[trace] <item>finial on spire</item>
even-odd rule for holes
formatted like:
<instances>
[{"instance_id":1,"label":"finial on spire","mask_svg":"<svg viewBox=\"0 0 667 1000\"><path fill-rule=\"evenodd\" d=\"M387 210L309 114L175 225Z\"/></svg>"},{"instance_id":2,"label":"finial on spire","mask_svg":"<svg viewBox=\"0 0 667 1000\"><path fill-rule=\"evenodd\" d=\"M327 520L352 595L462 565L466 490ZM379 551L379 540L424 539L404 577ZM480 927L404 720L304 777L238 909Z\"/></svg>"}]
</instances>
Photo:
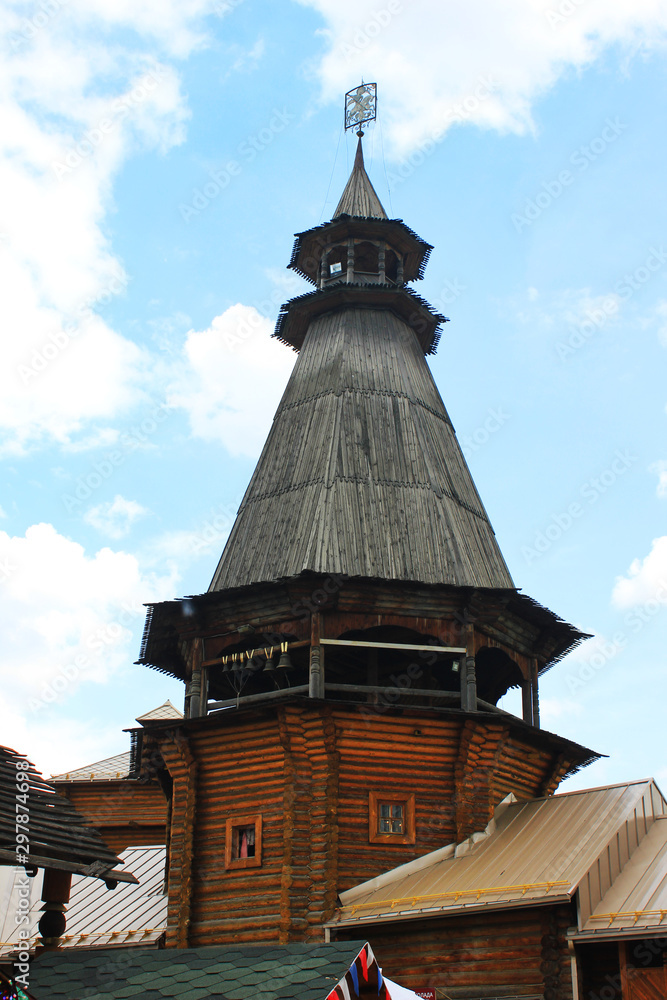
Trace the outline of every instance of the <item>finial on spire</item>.
<instances>
[{"instance_id":1,"label":"finial on spire","mask_svg":"<svg viewBox=\"0 0 667 1000\"><path fill-rule=\"evenodd\" d=\"M376 83L366 84L362 81L361 85L346 93L345 98L345 130L358 126L356 134L360 139L364 134L362 124L376 119L377 87Z\"/></svg>"}]
</instances>

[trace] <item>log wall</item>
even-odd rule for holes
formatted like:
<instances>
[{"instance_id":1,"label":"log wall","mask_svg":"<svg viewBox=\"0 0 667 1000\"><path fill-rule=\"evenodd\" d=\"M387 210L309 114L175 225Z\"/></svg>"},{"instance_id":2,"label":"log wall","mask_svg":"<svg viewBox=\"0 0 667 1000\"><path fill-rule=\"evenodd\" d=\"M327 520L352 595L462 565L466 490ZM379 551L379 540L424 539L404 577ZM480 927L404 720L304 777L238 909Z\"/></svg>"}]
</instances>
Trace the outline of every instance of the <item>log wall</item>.
<instances>
[{"instance_id":1,"label":"log wall","mask_svg":"<svg viewBox=\"0 0 667 1000\"><path fill-rule=\"evenodd\" d=\"M169 944L183 947L236 942L323 940L322 924L333 915L338 892L486 827L495 806L511 790L521 799L537 795L555 763L551 753L520 742L503 719L457 712L436 714L416 709L382 712L375 707L316 702L303 699L276 708L226 712L169 732L160 747L173 784L169 877ZM371 791L392 797L415 795L415 843L369 843L369 795ZM224 868L228 819L262 816L262 855L259 867Z\"/></svg>"},{"instance_id":2,"label":"log wall","mask_svg":"<svg viewBox=\"0 0 667 1000\"><path fill-rule=\"evenodd\" d=\"M66 796L72 803L98 830L109 847L118 853L130 846L157 845L166 843L167 801L162 790L157 782L144 784L133 780L58 782L54 784L58 792Z\"/></svg>"},{"instance_id":3,"label":"log wall","mask_svg":"<svg viewBox=\"0 0 667 1000\"><path fill-rule=\"evenodd\" d=\"M363 934L369 941L386 976L413 990L435 988L437 997L448 997L452 1000L480 1000L499 997L542 997L546 1000L573 1000L570 963L564 929L576 921L576 916L568 905L538 907L520 907L503 911L491 910L444 919L440 918L363 927ZM338 931L335 938L353 940L362 934L360 926Z\"/></svg>"}]
</instances>

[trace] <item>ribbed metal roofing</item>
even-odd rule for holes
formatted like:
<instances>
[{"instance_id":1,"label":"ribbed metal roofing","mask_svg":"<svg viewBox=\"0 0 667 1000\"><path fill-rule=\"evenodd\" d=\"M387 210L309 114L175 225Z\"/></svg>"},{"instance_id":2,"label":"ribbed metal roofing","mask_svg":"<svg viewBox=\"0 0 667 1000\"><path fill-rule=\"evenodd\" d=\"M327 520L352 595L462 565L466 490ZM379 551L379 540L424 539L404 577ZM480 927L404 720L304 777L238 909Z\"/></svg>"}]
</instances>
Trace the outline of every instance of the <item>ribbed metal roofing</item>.
<instances>
[{"instance_id":1,"label":"ribbed metal roofing","mask_svg":"<svg viewBox=\"0 0 667 1000\"><path fill-rule=\"evenodd\" d=\"M130 868L138 879L140 884L121 883L111 892L101 881L74 875L69 899L66 910L67 927L61 943L61 948L146 945L156 942L165 929L167 914L167 899L164 889L166 848L162 846L129 847L120 854L121 861ZM19 887L25 892L22 869L8 869L13 875L13 885L9 887L8 898L15 904L7 907L7 916L1 926L0 954L10 954L20 942L14 919ZM43 912L41 894L43 881L42 872L29 882L31 906L28 915L29 946L34 947L38 942L38 924Z\"/></svg>"},{"instance_id":2,"label":"ribbed metal roofing","mask_svg":"<svg viewBox=\"0 0 667 1000\"><path fill-rule=\"evenodd\" d=\"M639 852L658 820L661 828L667 825L667 803L654 782L647 780L518 802L512 796L498 807L493 820L486 829L458 845L449 845L340 894L342 906L335 924L356 925L371 922L460 913L465 911L569 900L578 890L580 919L585 923L592 912L597 913L606 890L622 876L630 859L640 858ZM656 841L656 850L646 849L651 857L660 854ZM640 875L646 866L636 868Z\"/></svg>"},{"instance_id":3,"label":"ribbed metal roofing","mask_svg":"<svg viewBox=\"0 0 667 1000\"><path fill-rule=\"evenodd\" d=\"M359 138L352 171L337 207L333 215L332 221L343 215L348 215L354 217L387 219L387 216L378 196L365 170L361 138Z\"/></svg>"},{"instance_id":4,"label":"ribbed metal roofing","mask_svg":"<svg viewBox=\"0 0 667 1000\"><path fill-rule=\"evenodd\" d=\"M407 322L388 310L347 307L315 318L310 327L209 590L214 591L297 576L304 571L457 586L510 588L514 586L417 338Z\"/></svg>"},{"instance_id":5,"label":"ribbed metal roofing","mask_svg":"<svg viewBox=\"0 0 667 1000\"><path fill-rule=\"evenodd\" d=\"M625 868L605 893L578 934L573 936L583 939L606 939L616 936L638 935L657 930L667 939L667 816L658 817L629 860Z\"/></svg>"}]
</instances>

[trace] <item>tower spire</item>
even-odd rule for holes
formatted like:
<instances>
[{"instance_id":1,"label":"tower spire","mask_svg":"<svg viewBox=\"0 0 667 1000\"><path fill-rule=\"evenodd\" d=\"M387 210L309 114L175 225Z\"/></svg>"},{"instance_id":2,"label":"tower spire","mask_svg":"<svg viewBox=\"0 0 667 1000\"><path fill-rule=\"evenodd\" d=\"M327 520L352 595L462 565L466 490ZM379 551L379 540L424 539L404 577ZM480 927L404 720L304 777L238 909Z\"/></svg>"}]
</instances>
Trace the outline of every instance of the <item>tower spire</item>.
<instances>
[{"instance_id":1,"label":"tower spire","mask_svg":"<svg viewBox=\"0 0 667 1000\"><path fill-rule=\"evenodd\" d=\"M337 207L332 217L332 221L343 215L354 217L387 219L387 215L365 169L361 135L359 135L355 159L352 171Z\"/></svg>"},{"instance_id":2,"label":"tower spire","mask_svg":"<svg viewBox=\"0 0 667 1000\"><path fill-rule=\"evenodd\" d=\"M331 221L344 215L360 218L375 218L386 219L387 215L366 172L364 164L362 141L364 133L362 125L376 119L377 97L377 88L375 83L364 84L362 80L361 85L345 94L345 131L355 127L358 140L356 153L352 171Z\"/></svg>"}]
</instances>

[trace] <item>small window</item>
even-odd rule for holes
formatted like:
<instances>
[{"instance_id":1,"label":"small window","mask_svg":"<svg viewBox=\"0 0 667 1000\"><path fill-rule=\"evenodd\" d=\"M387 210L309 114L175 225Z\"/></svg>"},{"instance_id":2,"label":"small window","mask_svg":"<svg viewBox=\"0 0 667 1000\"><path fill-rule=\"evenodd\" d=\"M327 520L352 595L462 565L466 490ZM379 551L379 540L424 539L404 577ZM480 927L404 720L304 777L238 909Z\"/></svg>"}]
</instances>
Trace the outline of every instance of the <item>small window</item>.
<instances>
[{"instance_id":1,"label":"small window","mask_svg":"<svg viewBox=\"0 0 667 1000\"><path fill-rule=\"evenodd\" d=\"M262 816L249 816L233 817L227 820L226 829L225 865L227 869L257 867L261 866Z\"/></svg>"},{"instance_id":2,"label":"small window","mask_svg":"<svg viewBox=\"0 0 667 1000\"><path fill-rule=\"evenodd\" d=\"M335 262L330 265L330 275L340 274L342 270L342 262Z\"/></svg>"},{"instance_id":3,"label":"small window","mask_svg":"<svg viewBox=\"0 0 667 1000\"><path fill-rule=\"evenodd\" d=\"M415 844L415 802L414 795L369 792L369 843L406 844Z\"/></svg>"},{"instance_id":4,"label":"small window","mask_svg":"<svg viewBox=\"0 0 667 1000\"><path fill-rule=\"evenodd\" d=\"M405 830L405 803L380 802L378 806L378 833L404 834Z\"/></svg>"}]
</instances>

